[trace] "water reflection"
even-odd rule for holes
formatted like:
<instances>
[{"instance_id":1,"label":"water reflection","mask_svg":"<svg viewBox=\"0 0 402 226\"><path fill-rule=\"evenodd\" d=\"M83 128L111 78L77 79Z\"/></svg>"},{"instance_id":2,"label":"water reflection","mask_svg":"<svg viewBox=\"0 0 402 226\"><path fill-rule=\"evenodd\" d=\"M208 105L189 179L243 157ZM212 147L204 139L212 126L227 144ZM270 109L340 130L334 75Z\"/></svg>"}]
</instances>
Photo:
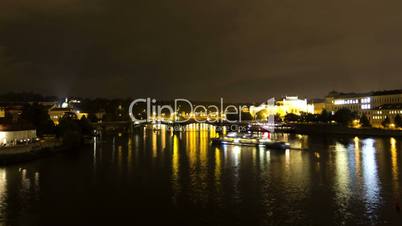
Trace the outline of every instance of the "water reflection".
<instances>
[{"instance_id":1,"label":"water reflection","mask_svg":"<svg viewBox=\"0 0 402 226\"><path fill-rule=\"evenodd\" d=\"M391 223L401 220L398 216L391 218L382 210L399 197L401 184L399 160L400 142L393 138L380 139L352 137L320 137L300 135L274 134L276 138L289 142L296 148L284 151L270 150L262 148L231 146L211 146L210 137L216 137L216 128L206 125L189 125L187 131L176 132L165 126L138 130L134 134L109 137L73 157L69 155L45 159L15 167L0 168L0 219L15 219L24 215L36 216L35 208L40 208L41 213L49 216L57 214L56 210L45 207L54 205L51 201L56 200L62 205L72 207L68 209L74 216L86 211L95 216L120 215L122 211L128 215L133 214L129 210L153 209L160 205L162 210L173 210L160 222L168 224L171 216L176 215L184 216L189 214L198 224L278 225L282 224L323 225L330 223L349 225L361 225L380 224L386 220ZM135 217L142 219L146 216L134 213ZM105 204L99 209L99 199ZM36 220L33 224L40 225L41 220ZM64 193L66 197L57 194Z\"/></svg>"},{"instance_id":2,"label":"water reflection","mask_svg":"<svg viewBox=\"0 0 402 226\"><path fill-rule=\"evenodd\" d=\"M131 136L128 137L127 148L127 161L128 169L130 170L132 169L133 161L133 137Z\"/></svg>"},{"instance_id":3,"label":"water reflection","mask_svg":"<svg viewBox=\"0 0 402 226\"><path fill-rule=\"evenodd\" d=\"M392 182L394 194L394 197L397 201L400 197L400 194L399 177L398 155L397 144L397 140L394 138L390 138L391 159L392 171Z\"/></svg>"},{"instance_id":4,"label":"water reflection","mask_svg":"<svg viewBox=\"0 0 402 226\"><path fill-rule=\"evenodd\" d=\"M336 174L335 179L336 183L335 184L335 198L337 206L337 211L338 217L341 221L344 225L349 216L347 215L350 201L352 195L351 186L351 173L352 167L349 163L349 153L354 154L353 150L348 149L341 143L337 142L335 146L335 158Z\"/></svg>"},{"instance_id":5,"label":"water reflection","mask_svg":"<svg viewBox=\"0 0 402 226\"><path fill-rule=\"evenodd\" d=\"M0 209L3 210L5 202L7 191L7 185L6 174L6 170L4 169L0 169Z\"/></svg>"},{"instance_id":6,"label":"water reflection","mask_svg":"<svg viewBox=\"0 0 402 226\"><path fill-rule=\"evenodd\" d=\"M179 180L178 182L179 174L179 140L177 134L173 135L173 143L172 162L172 182L173 190L175 194L173 195L175 200L176 197L177 199L176 195L179 191Z\"/></svg>"},{"instance_id":7,"label":"water reflection","mask_svg":"<svg viewBox=\"0 0 402 226\"><path fill-rule=\"evenodd\" d=\"M365 194L366 198L365 203L366 201L366 207L369 215L375 212L378 206L379 202L379 184L377 171L376 152L374 145L374 139L365 139L363 142L362 151L362 155L363 173Z\"/></svg>"},{"instance_id":8,"label":"water reflection","mask_svg":"<svg viewBox=\"0 0 402 226\"><path fill-rule=\"evenodd\" d=\"M0 225L6 224L4 225L11 225L8 218L11 216L20 216L25 214L30 211L32 211L35 205L34 203L40 201L40 188L41 182L40 173L34 169L24 168L20 168L11 166L6 168L0 168Z\"/></svg>"},{"instance_id":9,"label":"water reflection","mask_svg":"<svg viewBox=\"0 0 402 226\"><path fill-rule=\"evenodd\" d=\"M359 138L357 137L355 137L354 140L354 160L355 164L354 168L356 177L359 178L361 174L361 146L360 142L361 142Z\"/></svg>"}]
</instances>

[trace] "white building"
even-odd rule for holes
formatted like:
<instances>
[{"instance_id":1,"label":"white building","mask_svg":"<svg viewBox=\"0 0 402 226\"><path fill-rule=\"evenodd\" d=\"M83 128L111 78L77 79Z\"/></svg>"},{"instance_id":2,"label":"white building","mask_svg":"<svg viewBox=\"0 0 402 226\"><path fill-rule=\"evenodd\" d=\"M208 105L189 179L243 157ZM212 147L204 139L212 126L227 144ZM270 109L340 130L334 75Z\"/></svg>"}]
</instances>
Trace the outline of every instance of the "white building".
<instances>
[{"instance_id":1,"label":"white building","mask_svg":"<svg viewBox=\"0 0 402 226\"><path fill-rule=\"evenodd\" d=\"M249 110L251 115L255 116L258 112L265 111L265 114L270 115L279 115L283 117L287 114L291 113L294 114L299 115L303 113L309 113L314 114L314 105L312 104L308 104L307 99L299 99L299 97L295 96L287 96L281 100L271 103L265 103L258 106L251 106Z\"/></svg>"},{"instance_id":2,"label":"white building","mask_svg":"<svg viewBox=\"0 0 402 226\"><path fill-rule=\"evenodd\" d=\"M17 130L12 130L4 129L4 127L0 125L0 146L18 144L16 143L23 142L28 142L36 139L37 138L36 131L35 129Z\"/></svg>"},{"instance_id":3,"label":"white building","mask_svg":"<svg viewBox=\"0 0 402 226\"><path fill-rule=\"evenodd\" d=\"M366 93L344 93L332 92L327 96L325 108L330 112L334 113L340 109L345 108L358 113L360 115L365 114L374 126L379 126L383 120L387 117L392 121L397 114L402 115L402 90L390 90L386 91L378 91Z\"/></svg>"}]
</instances>

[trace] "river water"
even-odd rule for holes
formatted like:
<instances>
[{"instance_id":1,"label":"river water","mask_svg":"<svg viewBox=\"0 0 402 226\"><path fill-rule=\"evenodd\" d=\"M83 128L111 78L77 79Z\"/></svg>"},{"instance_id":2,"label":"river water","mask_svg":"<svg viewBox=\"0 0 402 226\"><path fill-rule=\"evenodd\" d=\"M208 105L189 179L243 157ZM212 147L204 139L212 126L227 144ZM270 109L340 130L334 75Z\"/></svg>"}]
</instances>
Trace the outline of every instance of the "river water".
<instances>
[{"instance_id":1,"label":"river water","mask_svg":"<svg viewBox=\"0 0 402 226\"><path fill-rule=\"evenodd\" d=\"M213 127L204 126L200 129L174 133L163 128L159 130L140 129L131 135L119 134L104 137L93 145L71 153L62 153L30 162L0 168L0 225L286 225L402 225L402 212L397 207L402 205L401 160L402 140L390 138L335 137L296 135L292 134L275 134L275 138L292 143L292 149L284 151L266 150L261 148L228 146L210 146L209 138L217 135Z\"/></svg>"}]
</instances>

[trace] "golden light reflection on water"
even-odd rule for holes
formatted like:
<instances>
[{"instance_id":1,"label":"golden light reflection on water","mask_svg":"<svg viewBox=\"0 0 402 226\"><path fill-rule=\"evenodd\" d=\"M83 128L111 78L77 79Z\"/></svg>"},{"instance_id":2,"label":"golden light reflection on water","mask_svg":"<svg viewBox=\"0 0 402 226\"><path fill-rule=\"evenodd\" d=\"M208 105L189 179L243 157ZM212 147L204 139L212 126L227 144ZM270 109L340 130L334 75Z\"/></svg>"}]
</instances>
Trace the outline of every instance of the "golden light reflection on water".
<instances>
[{"instance_id":1,"label":"golden light reflection on water","mask_svg":"<svg viewBox=\"0 0 402 226\"><path fill-rule=\"evenodd\" d=\"M128 169L130 172L133 166L133 140L132 136L130 136L128 137L127 146L127 163Z\"/></svg>"},{"instance_id":2,"label":"golden light reflection on water","mask_svg":"<svg viewBox=\"0 0 402 226\"><path fill-rule=\"evenodd\" d=\"M177 136L178 135L173 135L173 145L172 162L172 174L173 178L172 179L177 182L178 178L179 170L179 140Z\"/></svg>"},{"instance_id":3,"label":"golden light reflection on water","mask_svg":"<svg viewBox=\"0 0 402 226\"><path fill-rule=\"evenodd\" d=\"M139 164L128 174L120 174L128 179L123 181L132 187L160 185L166 192L168 202L172 201L176 208L188 205L203 207L242 208L252 211L260 212L268 218L283 212L283 217L298 215L294 218L298 220L304 215L320 213L320 207L328 205L328 209L322 211L324 217L334 217L337 223L348 225L351 216L363 216L368 213L376 214L381 207L380 203L382 198L400 193L400 173L398 149L400 144L396 139L380 139L348 138L323 140L312 137L306 139L302 136L282 136L283 139L292 139L293 144L312 148L308 150L267 150L263 148L232 146L211 146L209 138L217 136L213 127L205 126L192 126L193 131L173 132L162 127L157 131L149 131L143 134L133 134L124 144L113 143L113 149L104 150L104 161L100 157L101 152L94 144L94 149L82 154L89 158L93 157L98 169L98 182L103 174L110 182L127 164L129 168L133 161ZM5 169L0 169L0 206L5 204L4 197L11 190L23 199L26 191L33 193L33 188L39 188L40 177L38 171L22 169L14 174L15 179L7 181ZM100 169L105 164L114 172L105 174ZM134 178L143 178L144 175L152 178L139 184ZM46 182L51 174L44 172L42 185L48 186ZM110 152L113 152L114 163L117 167L110 168ZM388 144L379 147L379 141ZM317 212L303 212L312 209ZM110 142L104 145L111 148ZM18 184L10 187L11 183ZM84 157L81 161L88 161ZM108 179L110 173L113 177ZM54 160L48 159L48 163ZM139 167L145 165L145 169ZM330 211L330 215L324 215ZM98 148L102 146L100 142Z\"/></svg>"},{"instance_id":4,"label":"golden light reflection on water","mask_svg":"<svg viewBox=\"0 0 402 226\"><path fill-rule=\"evenodd\" d=\"M178 134L174 134L173 137L172 164L171 162L172 168L172 178L171 180L173 193L173 197L172 197L175 202L179 194L181 190L179 179L180 167L179 150L180 152L179 139L177 135Z\"/></svg>"},{"instance_id":5,"label":"golden light reflection on water","mask_svg":"<svg viewBox=\"0 0 402 226\"><path fill-rule=\"evenodd\" d=\"M123 149L122 145L118 145L117 152L117 161L118 169L121 170L122 170L123 158Z\"/></svg>"},{"instance_id":6,"label":"golden light reflection on water","mask_svg":"<svg viewBox=\"0 0 402 226\"><path fill-rule=\"evenodd\" d=\"M340 213L344 212L351 208L350 204L354 195L355 189L363 189L361 194L366 200L365 205L368 210L374 209L379 200L379 188L378 171L375 148L373 139L362 139L355 137L348 145L337 141L333 147L333 152L327 154L321 151L314 152L312 160L306 151L296 150L288 150L282 152L253 148L227 145L210 149L209 138L215 136L212 129L196 131L200 128L192 127L196 130L179 133L185 139L181 141L179 136L175 134L173 138L172 169L172 177L176 187L179 186L179 155L184 155L190 175L189 179L192 186L203 187L208 176L207 171L208 165L213 167L214 186L218 191L221 186L221 180L225 170L230 170L233 186L234 196L240 191L238 185L240 178L240 169L247 167L252 167L256 170L269 170L271 164L279 165L282 161L281 172L275 171L275 177L285 178L285 183L290 183L298 191L308 191L312 174L306 168L313 164L314 174L325 180L326 175L320 175L326 172L334 172L333 181L335 200ZM391 147L393 178L397 180L399 171L397 158L396 141L391 140ZM303 147L310 146L309 139L300 139L296 136ZM184 153L179 153L179 145L182 141L185 148ZM308 196L306 192L298 195L295 199ZM399 181L396 181L394 190L398 189ZM212 152L212 157L208 157L208 152ZM332 165L328 165L326 161L330 161ZM243 165L244 161L248 162Z\"/></svg>"},{"instance_id":7,"label":"golden light reflection on water","mask_svg":"<svg viewBox=\"0 0 402 226\"><path fill-rule=\"evenodd\" d=\"M206 125L187 125L185 131L179 133L180 136L174 135L174 140L172 162L172 167L173 191L179 191L184 188L177 187L181 184L175 180L182 176L186 176L186 180L188 180L190 187L196 189L196 191L190 195L199 200L206 200L208 184L204 182L208 180L208 162L209 164L208 156L210 149L209 136L211 129ZM184 145L185 149L181 150L176 156L177 144ZM185 170L178 175L177 172L178 168ZM178 161L179 154L181 160ZM182 163L185 165L180 165Z\"/></svg>"},{"instance_id":8,"label":"golden light reflection on water","mask_svg":"<svg viewBox=\"0 0 402 226\"><path fill-rule=\"evenodd\" d=\"M41 196L40 189L40 173L34 169L21 168L17 168L12 166L8 166L0 169L0 225L12 225L10 222L6 223L8 219L9 215L14 214L19 217L24 215L27 209L32 208L32 202L38 202ZM13 209L16 205L17 209Z\"/></svg>"},{"instance_id":9,"label":"golden light reflection on water","mask_svg":"<svg viewBox=\"0 0 402 226\"><path fill-rule=\"evenodd\" d=\"M151 149L152 151L152 157L155 157L153 158L157 157L157 151L158 153L157 144L157 133L158 132L154 131L153 130L151 139L152 145Z\"/></svg>"},{"instance_id":10,"label":"golden light reflection on water","mask_svg":"<svg viewBox=\"0 0 402 226\"><path fill-rule=\"evenodd\" d=\"M165 150L166 146L166 127L164 126L161 131L161 147L162 151Z\"/></svg>"},{"instance_id":11,"label":"golden light reflection on water","mask_svg":"<svg viewBox=\"0 0 402 226\"><path fill-rule=\"evenodd\" d=\"M390 142L391 146L390 145L391 151L391 156L392 174L392 180L393 188L395 193L395 197L398 198L399 198L400 194L399 183L399 176L398 157L397 146L397 142L395 138L390 138Z\"/></svg>"},{"instance_id":12,"label":"golden light reflection on water","mask_svg":"<svg viewBox=\"0 0 402 226\"><path fill-rule=\"evenodd\" d=\"M221 169L222 167L221 152L220 152L221 150L217 148L216 147L214 151L215 153L215 166L214 170L215 180L217 183L216 187L217 186L218 188L220 184L221 172L222 174Z\"/></svg>"},{"instance_id":13,"label":"golden light reflection on water","mask_svg":"<svg viewBox=\"0 0 402 226\"><path fill-rule=\"evenodd\" d=\"M359 179L360 178L361 172L361 157L360 152L361 154L360 139L357 137L355 137L354 140L354 155L355 169L356 175Z\"/></svg>"},{"instance_id":14,"label":"golden light reflection on water","mask_svg":"<svg viewBox=\"0 0 402 226\"><path fill-rule=\"evenodd\" d=\"M18 191L25 194L32 193L33 193L36 200L39 196L40 184L40 173L32 170L30 170L23 168L19 168L20 183L20 191ZM7 180L7 178L4 173L4 180Z\"/></svg>"},{"instance_id":15,"label":"golden light reflection on water","mask_svg":"<svg viewBox=\"0 0 402 226\"><path fill-rule=\"evenodd\" d=\"M207 157L209 145L209 139L208 135L209 135L207 130L201 130L199 133L199 141L200 157L200 161L201 167L206 168L207 166L208 161Z\"/></svg>"},{"instance_id":16,"label":"golden light reflection on water","mask_svg":"<svg viewBox=\"0 0 402 226\"><path fill-rule=\"evenodd\" d=\"M186 156L188 159L189 165L192 166L193 166L196 160L197 156L196 151L197 151L195 147L196 147L196 139L195 132L191 131L189 131L185 133L185 138Z\"/></svg>"},{"instance_id":17,"label":"golden light reflection on water","mask_svg":"<svg viewBox=\"0 0 402 226\"><path fill-rule=\"evenodd\" d=\"M27 169L22 169L21 172L21 184L22 190L26 192L29 191L31 183L30 182L30 178L27 177Z\"/></svg>"},{"instance_id":18,"label":"golden light reflection on water","mask_svg":"<svg viewBox=\"0 0 402 226\"><path fill-rule=\"evenodd\" d=\"M218 135L216 131L216 127L212 126L209 126L209 134L210 138L214 138L218 137Z\"/></svg>"},{"instance_id":19,"label":"golden light reflection on water","mask_svg":"<svg viewBox=\"0 0 402 226\"><path fill-rule=\"evenodd\" d=\"M332 184L336 203L341 212L350 207L351 198L358 188L364 191L361 195L369 201L365 203L369 209L378 202L379 185L377 163L373 139L362 139L355 137L346 144L343 140L337 141L329 153L316 147L312 155L304 150L287 150L283 152L256 148L235 146L230 145L211 148L210 138L217 135L215 128L208 125L189 125L185 131L175 132L162 127L157 131L148 132L148 135L144 134L144 138L150 150L152 157L158 159L163 159L165 147L173 151L165 153L171 155L171 174L173 190L177 192L184 189L181 180L184 175L190 186L195 187L202 190L211 185L217 190L222 189L221 181L225 171L230 174L235 193L239 191L240 171L244 169L256 171L271 170L275 171L274 177L283 178L284 182L296 187L292 189L308 191L312 174L317 175L322 180L326 180L325 172L330 172L334 175L329 179L335 183ZM391 138L391 154L392 174L395 192L399 189L398 172L399 173L396 140ZM304 136L293 136L277 134L282 140L291 139L293 143L302 147L309 147L314 140ZM132 145L133 141L128 139L128 158L131 159ZM121 146L118 147L116 158L120 159ZM305 197L308 193L304 193L297 198ZM212 177L214 182L205 183ZM312 167L313 171L309 171L307 167ZM139 146L137 141L134 146ZM158 160L157 163L164 162ZM133 139L138 139L138 136Z\"/></svg>"},{"instance_id":20,"label":"golden light reflection on water","mask_svg":"<svg viewBox=\"0 0 402 226\"><path fill-rule=\"evenodd\" d=\"M342 212L346 211L348 204L352 194L350 187L350 171L348 163L348 151L342 143L337 142L335 146L335 161L336 173L335 182L336 200L338 207Z\"/></svg>"},{"instance_id":21,"label":"golden light reflection on water","mask_svg":"<svg viewBox=\"0 0 402 226\"><path fill-rule=\"evenodd\" d=\"M223 184L222 179L222 157L222 153L220 149L216 147L213 151L214 151L215 154L214 159L214 168L213 187L217 195L217 200L222 200L221 193L222 195L222 188Z\"/></svg>"}]
</instances>

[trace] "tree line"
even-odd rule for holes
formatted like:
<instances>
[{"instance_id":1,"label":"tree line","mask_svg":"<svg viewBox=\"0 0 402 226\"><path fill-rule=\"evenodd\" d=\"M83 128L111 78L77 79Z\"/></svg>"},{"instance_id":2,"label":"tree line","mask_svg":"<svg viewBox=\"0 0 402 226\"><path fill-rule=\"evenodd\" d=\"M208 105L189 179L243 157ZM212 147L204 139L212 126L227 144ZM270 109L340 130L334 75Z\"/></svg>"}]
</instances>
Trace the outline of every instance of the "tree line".
<instances>
[{"instance_id":1,"label":"tree line","mask_svg":"<svg viewBox=\"0 0 402 226\"><path fill-rule=\"evenodd\" d=\"M337 111L333 114L324 109L320 114L303 113L300 115L298 115L291 113L286 114L282 121L287 123L294 122L300 122L323 123L328 123L335 122L340 125L346 126L350 126L354 123L358 123L362 127L370 128L372 126L368 117L364 114L358 115L357 112L354 112L346 108L342 108ZM394 123L395 128L402 128L402 119L401 115L397 114L392 121L388 116L385 117L381 124L383 127L388 128Z\"/></svg>"}]
</instances>

